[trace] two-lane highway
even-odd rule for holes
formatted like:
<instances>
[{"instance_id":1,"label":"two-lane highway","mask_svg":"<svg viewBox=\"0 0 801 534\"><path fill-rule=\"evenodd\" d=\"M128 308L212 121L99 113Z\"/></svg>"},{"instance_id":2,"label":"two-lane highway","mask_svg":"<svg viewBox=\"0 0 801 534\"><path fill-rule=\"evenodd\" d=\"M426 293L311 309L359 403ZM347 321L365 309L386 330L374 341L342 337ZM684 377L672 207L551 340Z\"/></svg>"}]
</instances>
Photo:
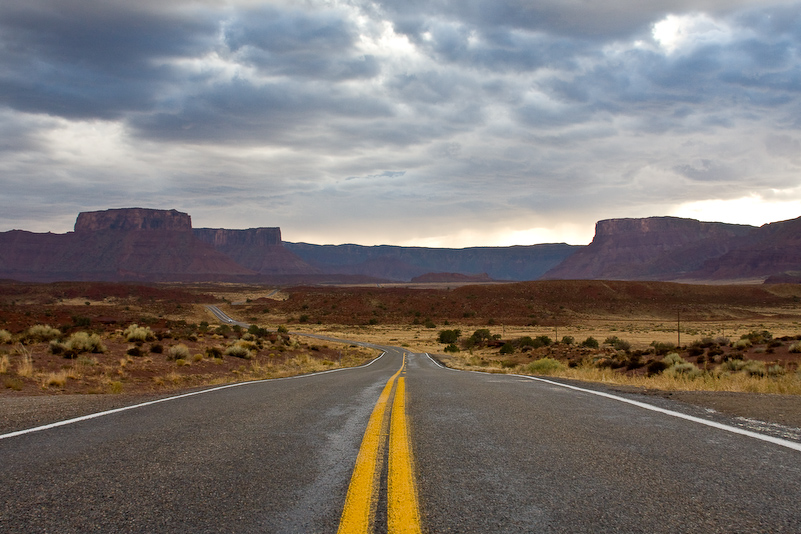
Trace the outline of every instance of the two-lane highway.
<instances>
[{"instance_id":1,"label":"two-lane highway","mask_svg":"<svg viewBox=\"0 0 801 534\"><path fill-rule=\"evenodd\" d=\"M392 349L369 366L303 377L246 384L138 408L51 429L0 439L0 532L361 532L372 524L375 531L400 531L415 522L411 519L392 520L393 494L415 498L416 513L422 530L430 532L801 532L801 451L602 397L516 376L461 372L441 368L428 356ZM349 531L348 509L367 503L368 524ZM377 448L363 456L369 466L366 490L352 489L362 477L355 468L373 438ZM407 483L394 479L392 463L407 461Z\"/></svg>"}]
</instances>

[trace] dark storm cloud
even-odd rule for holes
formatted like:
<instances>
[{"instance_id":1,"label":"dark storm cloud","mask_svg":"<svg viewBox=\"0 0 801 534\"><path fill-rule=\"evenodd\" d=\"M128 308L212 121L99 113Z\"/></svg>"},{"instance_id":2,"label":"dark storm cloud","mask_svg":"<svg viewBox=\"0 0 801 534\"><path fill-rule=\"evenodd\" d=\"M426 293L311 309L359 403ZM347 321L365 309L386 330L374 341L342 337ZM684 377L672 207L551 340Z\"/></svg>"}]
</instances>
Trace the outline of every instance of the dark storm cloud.
<instances>
[{"instance_id":1,"label":"dark storm cloud","mask_svg":"<svg viewBox=\"0 0 801 534\"><path fill-rule=\"evenodd\" d=\"M230 143L253 142L270 142L280 145L304 142L294 137L297 132L305 132L308 137L313 137L316 132L308 132L307 128L331 119L348 118L355 121L390 116L392 112L381 103L355 95L332 92L326 88L310 87L290 81L272 83L258 86L241 78L210 87L182 101L179 109L168 113L144 114L131 120L130 124L142 137L178 141Z\"/></svg>"},{"instance_id":2,"label":"dark storm cloud","mask_svg":"<svg viewBox=\"0 0 801 534\"><path fill-rule=\"evenodd\" d=\"M216 23L206 12L173 13L136 8L136 3L90 2L71 1L50 2L7 2L0 7L0 102L17 110L76 118L117 118L132 110L146 110L152 108L159 92L176 80L176 73L154 62L159 59L197 54L206 48L215 31Z\"/></svg>"},{"instance_id":3,"label":"dark storm cloud","mask_svg":"<svg viewBox=\"0 0 801 534\"><path fill-rule=\"evenodd\" d=\"M272 7L241 11L230 21L225 24L225 43L239 60L255 66L267 74L338 80L373 77L379 72L379 65L374 57L358 53L354 48L359 36L357 29L339 14L334 12L313 12L287 11Z\"/></svg>"},{"instance_id":4,"label":"dark storm cloud","mask_svg":"<svg viewBox=\"0 0 801 534\"><path fill-rule=\"evenodd\" d=\"M411 34L421 34L427 30L425 19L436 18L462 22L477 27L500 27L522 29L581 39L603 40L623 38L648 30L653 22L670 13L692 11L728 11L747 3L747 0L643 0L636 2L621 0L598 2L589 2L582 0L540 0L535 2L521 0L378 0L377 4L393 18L399 31Z\"/></svg>"},{"instance_id":5,"label":"dark storm cloud","mask_svg":"<svg viewBox=\"0 0 801 534\"><path fill-rule=\"evenodd\" d=\"M765 6L755 0L537 0L378 0L278 0L260 3L235 0L37 0L0 4L0 172L13 187L14 218L50 190L64 191L63 203L72 215L85 197L120 206L129 202L203 208L245 204L289 225L319 224L297 214L315 211L332 228L369 226L376 236L382 227L342 219L367 216L364 205L421 217L402 224L387 221L386 232L432 232L424 214L435 213L452 228L473 226L476 233L484 232L483 220L519 230L534 227L539 212L563 219L652 215L678 202L750 193L755 183L776 189L796 182L801 122L801 5ZM665 22L685 25L657 36L654 26ZM515 218L500 215L513 205Z\"/></svg>"}]
</instances>

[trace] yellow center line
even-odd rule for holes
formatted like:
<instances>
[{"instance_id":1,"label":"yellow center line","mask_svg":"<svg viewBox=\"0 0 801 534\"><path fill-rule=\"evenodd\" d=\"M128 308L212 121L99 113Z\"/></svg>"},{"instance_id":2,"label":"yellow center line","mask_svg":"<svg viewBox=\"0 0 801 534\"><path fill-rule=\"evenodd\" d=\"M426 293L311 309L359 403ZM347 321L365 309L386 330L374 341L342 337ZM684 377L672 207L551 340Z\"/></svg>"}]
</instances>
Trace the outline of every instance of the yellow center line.
<instances>
[{"instance_id":1,"label":"yellow center line","mask_svg":"<svg viewBox=\"0 0 801 534\"><path fill-rule=\"evenodd\" d=\"M382 391L371 415L361 444L352 476L338 530L338 534L360 534L370 532L378 492L380 471L379 464L381 449L384 441L381 436L387 433L382 431L385 420L385 411L395 380L404 367L400 368L389 380Z\"/></svg>"},{"instance_id":2,"label":"yellow center line","mask_svg":"<svg viewBox=\"0 0 801 534\"><path fill-rule=\"evenodd\" d=\"M388 477L388 533L422 533L414 475L413 457L407 423L405 407L405 377L399 377L392 409L392 419L390 431Z\"/></svg>"},{"instance_id":3,"label":"yellow center line","mask_svg":"<svg viewBox=\"0 0 801 534\"><path fill-rule=\"evenodd\" d=\"M365 534L371 532L377 501L383 456L387 435L387 423L386 410L396 380L401 373L405 373L406 357L404 352L402 366L387 382L372 412L359 450L338 529L338 534ZM405 380L402 376L398 381L393 404L390 408L392 421L389 430L388 517L388 533L412 532L422 533L414 475L414 464L405 410Z\"/></svg>"}]
</instances>

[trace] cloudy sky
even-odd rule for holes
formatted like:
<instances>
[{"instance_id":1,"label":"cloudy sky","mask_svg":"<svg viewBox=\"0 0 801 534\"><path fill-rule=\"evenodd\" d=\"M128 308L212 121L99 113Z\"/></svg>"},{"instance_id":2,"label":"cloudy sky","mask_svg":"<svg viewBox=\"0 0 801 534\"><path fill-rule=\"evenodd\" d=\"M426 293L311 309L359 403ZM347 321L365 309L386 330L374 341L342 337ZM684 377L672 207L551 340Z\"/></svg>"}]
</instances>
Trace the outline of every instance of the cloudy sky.
<instances>
[{"instance_id":1,"label":"cloudy sky","mask_svg":"<svg viewBox=\"0 0 801 534\"><path fill-rule=\"evenodd\" d=\"M589 243L597 219L670 215L758 225L801 215L801 3L762 0L322 0L262 2L249 0L13 0L0 3L0 230L71 231L77 212L118 207L174 208L191 214L196 227L280 226L287 241L462 247L550 242Z\"/></svg>"}]
</instances>

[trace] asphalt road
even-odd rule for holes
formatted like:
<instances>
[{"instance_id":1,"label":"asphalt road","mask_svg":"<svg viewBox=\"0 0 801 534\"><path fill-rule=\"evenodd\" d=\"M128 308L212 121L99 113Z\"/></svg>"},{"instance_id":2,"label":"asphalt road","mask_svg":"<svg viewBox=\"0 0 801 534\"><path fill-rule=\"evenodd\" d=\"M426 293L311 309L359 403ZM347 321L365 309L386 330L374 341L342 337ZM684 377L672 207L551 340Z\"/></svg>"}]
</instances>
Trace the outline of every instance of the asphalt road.
<instances>
[{"instance_id":1,"label":"asphalt road","mask_svg":"<svg viewBox=\"0 0 801 534\"><path fill-rule=\"evenodd\" d=\"M615 400L513 376L443 370L426 355L407 355L404 373L406 409L422 527L427 532L704 532L801 532L801 451L637 407ZM297 378L252 383L154 404L46 430L0 439L0 532L336 532L368 421L386 384L400 371L405 351L389 348L387 354L366 367ZM387 531L386 463L393 453L383 447L383 474L376 481L375 530Z\"/></svg>"}]
</instances>

